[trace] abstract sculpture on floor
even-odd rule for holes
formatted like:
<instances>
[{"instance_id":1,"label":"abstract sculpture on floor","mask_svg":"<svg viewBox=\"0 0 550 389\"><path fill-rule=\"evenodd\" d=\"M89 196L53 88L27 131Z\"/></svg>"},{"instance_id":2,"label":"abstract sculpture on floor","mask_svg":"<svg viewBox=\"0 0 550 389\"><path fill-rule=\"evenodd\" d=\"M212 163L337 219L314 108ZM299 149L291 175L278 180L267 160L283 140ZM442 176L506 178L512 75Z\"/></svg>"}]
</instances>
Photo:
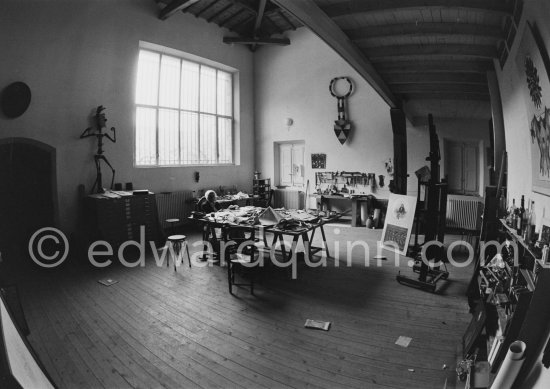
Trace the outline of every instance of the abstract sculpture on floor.
<instances>
[{"instance_id":1,"label":"abstract sculpture on floor","mask_svg":"<svg viewBox=\"0 0 550 389\"><path fill-rule=\"evenodd\" d=\"M105 107L101 106L97 107L95 115L96 127L94 128L90 127L85 130L80 136L81 139L95 136L97 138L98 146L96 154L95 153L94 158L96 169L96 179L91 190L92 194L97 187L97 193L104 193L104 189L102 183L101 163L102 159L110 168L112 172L112 177L110 189L114 188L113 187L115 176L115 170L103 154L103 138L105 137L114 143L116 142L116 131L114 127L111 127L111 129L113 136L103 132L103 129L106 128L106 122L107 120L104 113Z\"/></svg>"}]
</instances>

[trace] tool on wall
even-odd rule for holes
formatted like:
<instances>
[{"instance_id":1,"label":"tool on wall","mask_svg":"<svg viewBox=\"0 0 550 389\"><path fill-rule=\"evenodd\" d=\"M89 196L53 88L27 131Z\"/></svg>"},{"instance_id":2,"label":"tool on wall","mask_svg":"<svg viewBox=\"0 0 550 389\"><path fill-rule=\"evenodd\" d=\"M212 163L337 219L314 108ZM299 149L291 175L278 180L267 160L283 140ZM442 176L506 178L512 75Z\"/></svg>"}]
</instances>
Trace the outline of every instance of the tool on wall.
<instances>
[{"instance_id":1,"label":"tool on wall","mask_svg":"<svg viewBox=\"0 0 550 389\"><path fill-rule=\"evenodd\" d=\"M337 137L341 144L344 144L348 138L351 131L352 126L350 121L346 119L346 108L345 104L346 100L351 94L353 90L353 85L351 81L348 77L336 77L331 80L329 88L331 95L337 99L338 116L338 120L335 121L334 130ZM349 88L347 92L342 95L338 95L335 90L336 84L338 80L344 80L348 82Z\"/></svg>"}]
</instances>

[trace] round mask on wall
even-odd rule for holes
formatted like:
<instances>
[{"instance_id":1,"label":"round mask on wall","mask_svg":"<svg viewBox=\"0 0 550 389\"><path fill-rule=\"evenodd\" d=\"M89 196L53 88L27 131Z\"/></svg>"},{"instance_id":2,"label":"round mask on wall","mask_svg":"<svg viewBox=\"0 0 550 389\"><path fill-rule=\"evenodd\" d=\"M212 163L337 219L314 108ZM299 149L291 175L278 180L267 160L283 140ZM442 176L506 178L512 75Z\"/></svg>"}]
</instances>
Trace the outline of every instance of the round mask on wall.
<instances>
[{"instance_id":1,"label":"round mask on wall","mask_svg":"<svg viewBox=\"0 0 550 389\"><path fill-rule=\"evenodd\" d=\"M1 103L2 110L5 115L10 118L15 118L21 116L26 111L30 104L31 98L31 91L27 84L20 82L14 82L6 87L2 92Z\"/></svg>"}]
</instances>

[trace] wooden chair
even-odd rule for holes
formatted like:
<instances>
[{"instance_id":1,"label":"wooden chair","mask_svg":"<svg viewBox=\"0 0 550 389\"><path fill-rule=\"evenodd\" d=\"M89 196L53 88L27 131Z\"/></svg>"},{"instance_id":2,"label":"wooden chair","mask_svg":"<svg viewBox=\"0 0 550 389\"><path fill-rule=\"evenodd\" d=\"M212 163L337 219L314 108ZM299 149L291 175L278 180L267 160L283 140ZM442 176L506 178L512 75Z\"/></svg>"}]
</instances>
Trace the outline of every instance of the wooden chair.
<instances>
[{"instance_id":1,"label":"wooden chair","mask_svg":"<svg viewBox=\"0 0 550 389\"><path fill-rule=\"evenodd\" d=\"M250 293L254 295L254 274L256 265L251 265L257 260L259 253L258 249L255 245L255 231L253 228L241 226L226 226L224 234L226 238L226 249L225 254L227 270L229 293L233 295L232 286L244 286L250 288ZM244 274L245 273L249 280L248 282L235 282L235 276L238 271Z\"/></svg>"}]
</instances>

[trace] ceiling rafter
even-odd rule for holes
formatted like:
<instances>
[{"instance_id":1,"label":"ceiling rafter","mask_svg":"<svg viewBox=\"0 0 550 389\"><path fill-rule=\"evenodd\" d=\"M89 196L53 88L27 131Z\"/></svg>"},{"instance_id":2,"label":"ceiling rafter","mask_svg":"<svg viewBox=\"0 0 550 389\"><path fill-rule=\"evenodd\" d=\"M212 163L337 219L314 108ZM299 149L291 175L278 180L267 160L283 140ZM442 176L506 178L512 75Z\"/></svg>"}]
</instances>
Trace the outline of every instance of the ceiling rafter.
<instances>
[{"instance_id":1,"label":"ceiling rafter","mask_svg":"<svg viewBox=\"0 0 550 389\"><path fill-rule=\"evenodd\" d=\"M299 1L291 0L271 0L291 15L292 15L328 44L333 49L357 71L377 92L392 108L401 107L401 103L381 77L368 59L347 37L337 25L315 4L313 0L303 0Z\"/></svg>"},{"instance_id":2,"label":"ceiling rafter","mask_svg":"<svg viewBox=\"0 0 550 389\"><path fill-rule=\"evenodd\" d=\"M487 36L496 39L504 39L504 32L501 26L491 26L478 24L460 23L431 23L403 23L362 27L353 29L345 29L343 30L349 38L355 41L363 39L367 39L384 37L408 35L408 36L423 35L460 35Z\"/></svg>"},{"instance_id":3,"label":"ceiling rafter","mask_svg":"<svg viewBox=\"0 0 550 389\"><path fill-rule=\"evenodd\" d=\"M276 14L278 15L284 20L287 25L289 25L292 30L296 30L296 27L285 14L282 10L279 9L279 12Z\"/></svg>"},{"instance_id":4,"label":"ceiling rafter","mask_svg":"<svg viewBox=\"0 0 550 389\"><path fill-rule=\"evenodd\" d=\"M454 44L424 44L390 45L386 46L370 47L363 46L359 43L359 47L365 50L368 56L372 60L378 58L426 55L434 56L443 55L451 55L466 56L486 58L498 58L496 46L480 45Z\"/></svg>"},{"instance_id":5,"label":"ceiling rafter","mask_svg":"<svg viewBox=\"0 0 550 389\"><path fill-rule=\"evenodd\" d=\"M339 17L354 14L393 10L397 9L420 8L434 7L435 8L456 8L477 10L487 12L495 13L501 15L512 15L514 11L514 1L506 0L405 0L352 0L341 2L324 7L323 10L329 17Z\"/></svg>"},{"instance_id":6,"label":"ceiling rafter","mask_svg":"<svg viewBox=\"0 0 550 389\"><path fill-rule=\"evenodd\" d=\"M165 20L176 13L182 11L198 2L200 0L173 0L165 6L159 13L159 19Z\"/></svg>"}]
</instances>

